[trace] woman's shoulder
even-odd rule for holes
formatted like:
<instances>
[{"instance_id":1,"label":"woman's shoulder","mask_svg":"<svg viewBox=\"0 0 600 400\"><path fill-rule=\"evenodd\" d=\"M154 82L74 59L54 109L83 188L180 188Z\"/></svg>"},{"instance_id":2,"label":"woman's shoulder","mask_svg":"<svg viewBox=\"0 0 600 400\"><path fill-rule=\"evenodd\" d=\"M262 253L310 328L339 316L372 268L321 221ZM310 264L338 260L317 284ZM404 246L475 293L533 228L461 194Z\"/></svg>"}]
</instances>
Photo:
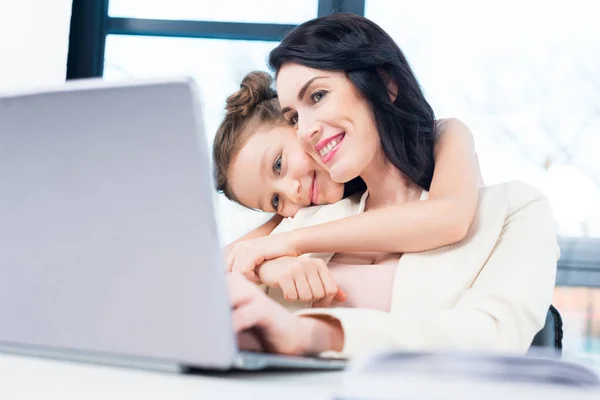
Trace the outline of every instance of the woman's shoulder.
<instances>
[{"instance_id":1,"label":"woman's shoulder","mask_svg":"<svg viewBox=\"0 0 600 400\"><path fill-rule=\"evenodd\" d=\"M485 185L481 187L481 191L495 195L501 195L510 200L521 199L528 201L540 198L545 198L546 196L540 189L526 182L518 180L513 180L491 185Z\"/></svg>"},{"instance_id":2,"label":"woman's shoulder","mask_svg":"<svg viewBox=\"0 0 600 400\"><path fill-rule=\"evenodd\" d=\"M480 190L480 207L482 202L499 204L497 203L501 202L505 204L505 208L508 214L527 206L535 202L548 204L548 198L541 190L530 184L519 180L513 180L493 185L482 186Z\"/></svg>"}]
</instances>

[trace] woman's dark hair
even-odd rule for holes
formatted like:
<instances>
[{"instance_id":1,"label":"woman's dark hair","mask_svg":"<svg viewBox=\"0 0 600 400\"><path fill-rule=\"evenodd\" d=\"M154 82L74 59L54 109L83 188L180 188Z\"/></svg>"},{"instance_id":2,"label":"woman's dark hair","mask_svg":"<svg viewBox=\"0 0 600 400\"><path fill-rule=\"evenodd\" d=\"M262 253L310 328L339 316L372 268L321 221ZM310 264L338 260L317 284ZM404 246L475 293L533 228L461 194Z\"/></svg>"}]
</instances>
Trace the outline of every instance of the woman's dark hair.
<instances>
[{"instance_id":1,"label":"woman's dark hair","mask_svg":"<svg viewBox=\"0 0 600 400\"><path fill-rule=\"evenodd\" d=\"M269 66L276 74L285 63L294 63L316 69L344 72L360 95L367 101L373 113L385 155L394 166L422 188L429 191L434 169L433 148L436 136L434 111L425 98L417 80L400 48L386 32L369 19L351 13L336 13L311 20L300 25L287 34L282 41L269 55Z\"/></svg>"}]
</instances>

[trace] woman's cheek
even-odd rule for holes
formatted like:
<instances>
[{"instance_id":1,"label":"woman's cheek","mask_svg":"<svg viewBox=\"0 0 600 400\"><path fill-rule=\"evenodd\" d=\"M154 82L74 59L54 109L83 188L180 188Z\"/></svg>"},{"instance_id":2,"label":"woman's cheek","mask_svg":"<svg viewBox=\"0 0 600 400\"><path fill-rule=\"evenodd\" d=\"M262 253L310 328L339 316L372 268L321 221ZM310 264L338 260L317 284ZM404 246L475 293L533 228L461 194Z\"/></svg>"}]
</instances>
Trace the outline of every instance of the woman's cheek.
<instances>
[{"instance_id":1,"label":"woman's cheek","mask_svg":"<svg viewBox=\"0 0 600 400\"><path fill-rule=\"evenodd\" d=\"M329 169L322 161L321 157L320 157L314 150L309 153L312 161L315 165L315 168L319 170L324 172L329 173Z\"/></svg>"}]
</instances>

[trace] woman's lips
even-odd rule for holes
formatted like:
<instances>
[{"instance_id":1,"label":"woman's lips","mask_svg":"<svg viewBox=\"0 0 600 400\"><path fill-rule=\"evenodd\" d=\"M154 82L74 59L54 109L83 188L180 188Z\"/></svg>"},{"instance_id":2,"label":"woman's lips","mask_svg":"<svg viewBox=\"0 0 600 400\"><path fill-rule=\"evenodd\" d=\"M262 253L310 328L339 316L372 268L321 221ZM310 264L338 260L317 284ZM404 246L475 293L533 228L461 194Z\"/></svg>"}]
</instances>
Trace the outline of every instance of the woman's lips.
<instances>
[{"instance_id":1,"label":"woman's lips","mask_svg":"<svg viewBox=\"0 0 600 400\"><path fill-rule=\"evenodd\" d=\"M342 143L345 136L345 131L339 134L323 140L315 146L315 150L321 157L323 163L326 163L332 159L341 146Z\"/></svg>"}]
</instances>

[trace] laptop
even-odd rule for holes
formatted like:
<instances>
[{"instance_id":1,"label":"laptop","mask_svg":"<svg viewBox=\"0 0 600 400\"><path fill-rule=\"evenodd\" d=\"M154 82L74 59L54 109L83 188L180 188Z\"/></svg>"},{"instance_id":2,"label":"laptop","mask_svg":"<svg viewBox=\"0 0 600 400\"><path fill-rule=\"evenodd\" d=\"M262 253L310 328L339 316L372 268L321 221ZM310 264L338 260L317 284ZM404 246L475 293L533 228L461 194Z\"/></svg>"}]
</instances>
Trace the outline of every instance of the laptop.
<instances>
[{"instance_id":1,"label":"laptop","mask_svg":"<svg viewBox=\"0 0 600 400\"><path fill-rule=\"evenodd\" d=\"M0 347L4 351L97 362L182 371L198 368L212 370L281 368L338 369L345 367L345 361L240 352L232 326L231 311L213 201L214 191L209 142L203 130L203 120L194 82L189 79L113 83L96 79L71 82L54 89L0 96Z\"/></svg>"}]
</instances>

